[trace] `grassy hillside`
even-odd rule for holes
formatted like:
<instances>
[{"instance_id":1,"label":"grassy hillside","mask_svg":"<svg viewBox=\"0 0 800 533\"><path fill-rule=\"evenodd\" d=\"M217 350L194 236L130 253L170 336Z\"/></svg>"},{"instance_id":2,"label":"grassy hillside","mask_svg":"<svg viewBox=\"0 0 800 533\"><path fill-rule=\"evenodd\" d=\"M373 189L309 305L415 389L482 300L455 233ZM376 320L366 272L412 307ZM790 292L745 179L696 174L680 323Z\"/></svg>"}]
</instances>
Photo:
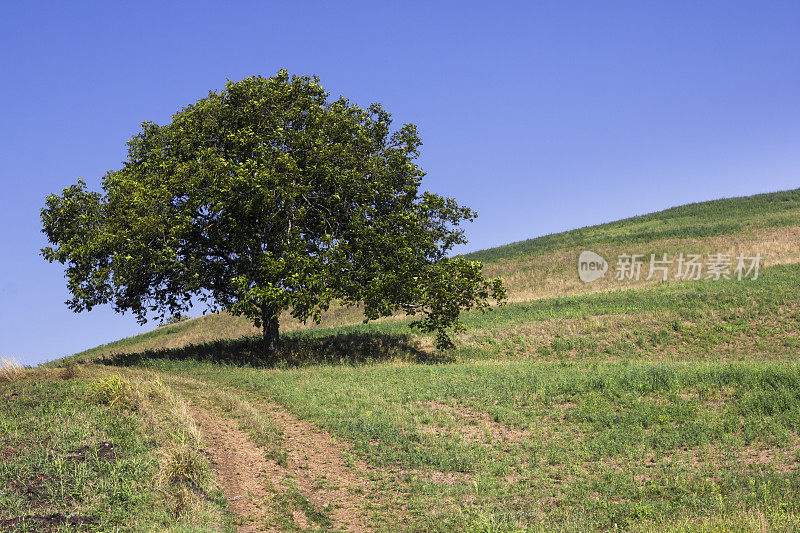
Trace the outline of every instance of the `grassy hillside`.
<instances>
[{"instance_id":1,"label":"grassy hillside","mask_svg":"<svg viewBox=\"0 0 800 533\"><path fill-rule=\"evenodd\" d=\"M343 452L364 461L375 484L402 496L394 508L398 518L404 508L410 515L405 525L383 515L380 530L451 531L739 531L794 530L800 526L800 425L800 368L797 363L613 363L545 365L524 361L435 365L405 365L383 364L355 367L329 366L275 372L182 363L162 364L162 371L194 376L210 384L235 388L256 402L275 402L333 435Z\"/></svg>"},{"instance_id":2,"label":"grassy hillside","mask_svg":"<svg viewBox=\"0 0 800 533\"><path fill-rule=\"evenodd\" d=\"M673 259L677 254L744 253L748 254L761 253L765 267L800 263L800 189L692 204L606 224L547 236L469 254L467 258L483 261L486 275L503 277L509 289L510 301L515 304L493 312L486 317L466 318L472 330L488 329L496 333L497 327L490 324L504 324L521 309L566 305L564 297L656 287L658 281L616 281L611 271L605 278L588 285L578 279L576 268L578 254L586 248L601 253L612 264L619 253L656 254L668 253ZM258 333L247 320L222 313L205 316L88 350L76 355L76 359L84 360L114 353L134 353L146 350L179 348L191 344L240 338ZM298 323L286 313L282 319L282 331L299 332L312 329L330 333L343 326L360 325L345 331L388 331L411 335L402 317L386 319L375 324L360 326L363 316L359 308L334 307L324 317L320 326ZM710 290L747 292L752 285L723 284ZM474 343L479 334L473 331L462 337L462 345ZM694 283L686 284L671 280L671 284L688 287L674 291L699 290ZM671 289L661 288L662 301L671 298ZM658 307L649 307L649 301L638 306L652 314ZM551 316L553 326L558 327L558 321L567 316ZM652 293L643 292L630 298L641 298ZM597 299L588 298L585 302L606 301L601 297ZM429 345L428 339L418 338L420 344ZM603 312L601 308L595 315L620 314ZM576 300L575 306L582 307L584 300ZM621 296L610 296L612 302ZM545 300L528 305L532 300ZM677 309L671 309L672 319ZM493 351L497 341L489 346ZM509 339L495 339L507 343ZM539 345L530 345L535 351Z\"/></svg>"},{"instance_id":3,"label":"grassy hillside","mask_svg":"<svg viewBox=\"0 0 800 533\"><path fill-rule=\"evenodd\" d=\"M71 510L58 508L63 517L90 517L94 524L112 524L120 510L103 513L98 502L113 501L104 473L134 488L149 474L163 480L164 461L156 462L136 442L152 439L162 451L175 449L176 428L195 427L189 448L211 462L200 463L204 493L220 498L190 500L198 514L214 518L207 527L198 525L176 504L188 485L160 486L172 495L161 504L144 488L125 515L141 530L172 512L188 529L398 531L763 531L800 529L800 293L800 191L701 203L470 254L485 262L486 271L507 277L513 301L486 314L467 313L454 350L437 352L400 317L362 325L357 310L334 308L321 326L310 328L285 319L283 352L269 361L261 358L251 325L228 315L213 315L172 325L54 362L53 366L0 385L3 395L61 390L63 410L50 430L15 406L3 422L15 432L0 444L16 448L26 434L61 453L18 458L18 467L50 475L46 498L55 498L57 487L73 482L51 463L77 447L111 441L141 466L121 472L101 462L80 475L92 481ZM765 259L758 279L621 283L608 277L587 287L576 278L577 254L587 247L611 260L619 253L665 253L760 252ZM117 373L137 400L132 404L98 404L93 390ZM13 496L0 521L41 513L26 497ZM107 427L110 412L136 422L121 434ZM25 481L7 468L0 483L12 488ZM65 418L85 410L78 433ZM73 365L75 360L95 360L104 364Z\"/></svg>"},{"instance_id":4,"label":"grassy hillside","mask_svg":"<svg viewBox=\"0 0 800 533\"><path fill-rule=\"evenodd\" d=\"M189 531L207 528L222 531L231 530L232 524L225 510L226 503L211 471L211 466L200 450L198 433L185 409L185 402L150 374L138 372L135 379L123 379L109 369L68 366L61 369L19 370L0 379L0 393L3 407L0 414L0 531L112 531L121 528L140 531Z\"/></svg>"},{"instance_id":5,"label":"grassy hillside","mask_svg":"<svg viewBox=\"0 0 800 533\"><path fill-rule=\"evenodd\" d=\"M626 244L648 243L672 238L699 239L721 235L740 233L748 230L792 226L800 224L800 189L687 204L661 211L608 223L535 238L468 254L464 257L488 263L574 247L589 247L605 244Z\"/></svg>"},{"instance_id":6,"label":"grassy hillside","mask_svg":"<svg viewBox=\"0 0 800 533\"><path fill-rule=\"evenodd\" d=\"M584 295L542 299L508 304L485 313L471 312L462 316L467 331L455 337L456 349L445 353L434 353L428 339L410 330L407 320L290 330L284 334L284 351L279 362L283 366L393 359L412 361L534 358L541 361L581 360L680 360L686 357L694 359L793 359L800 344L800 299L796 290L800 282L800 265L781 265L763 270L758 280L690 281ZM213 316L163 328L147 334L97 348L77 356L81 358L102 357L120 361L155 358L190 359L223 362L247 362L258 350L257 338L223 338L184 345L178 341L202 327L212 329L215 321L231 324L233 317ZM248 323L242 322L242 328L250 332ZM130 354L127 358L115 354Z\"/></svg>"}]
</instances>

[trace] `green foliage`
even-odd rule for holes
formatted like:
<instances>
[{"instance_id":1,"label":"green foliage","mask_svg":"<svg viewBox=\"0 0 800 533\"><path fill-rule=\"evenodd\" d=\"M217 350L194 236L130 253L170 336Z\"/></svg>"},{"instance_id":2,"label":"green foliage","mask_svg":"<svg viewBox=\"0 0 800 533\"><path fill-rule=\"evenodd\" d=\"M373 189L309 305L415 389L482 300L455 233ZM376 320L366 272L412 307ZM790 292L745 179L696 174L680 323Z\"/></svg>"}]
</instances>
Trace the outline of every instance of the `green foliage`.
<instances>
[{"instance_id":1,"label":"green foliage","mask_svg":"<svg viewBox=\"0 0 800 533\"><path fill-rule=\"evenodd\" d=\"M451 199L418 190L424 173L415 163L421 142L413 125L407 124L392 132L390 115L377 103L363 110L342 97L332 102L315 77L298 77L281 70L274 78L249 77L182 109L164 126L146 122L128 144L128 158L121 170L108 172L102 181L103 194L88 191L83 180L48 198L42 212L43 230L52 245L41 250L45 259L66 264L71 310L80 311L111 302L117 311L132 311L143 323L149 313L177 315L195 299L249 318L258 327L264 326L265 340L277 344L277 316L286 308L299 320L318 320L333 299L349 304L363 302L367 320L402 312L422 315L415 325L423 331L436 332L439 347L451 346L446 330L460 327L459 310L486 307L490 296L500 301L506 296L500 279L484 279L480 263L446 256L454 245L466 242L459 224L476 214Z\"/></svg>"}]
</instances>

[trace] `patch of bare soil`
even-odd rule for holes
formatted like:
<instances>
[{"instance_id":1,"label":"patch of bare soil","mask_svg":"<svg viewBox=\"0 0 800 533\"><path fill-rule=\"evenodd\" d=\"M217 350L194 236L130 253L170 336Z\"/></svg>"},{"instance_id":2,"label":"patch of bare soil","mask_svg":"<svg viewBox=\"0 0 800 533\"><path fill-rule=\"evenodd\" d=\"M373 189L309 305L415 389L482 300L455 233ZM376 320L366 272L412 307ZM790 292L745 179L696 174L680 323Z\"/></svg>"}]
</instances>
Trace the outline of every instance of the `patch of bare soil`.
<instances>
[{"instance_id":1,"label":"patch of bare soil","mask_svg":"<svg viewBox=\"0 0 800 533\"><path fill-rule=\"evenodd\" d=\"M53 477L40 474L12 481L7 484L8 489L19 494L25 498L31 506L38 507L44 507L50 498L50 496L45 486Z\"/></svg>"},{"instance_id":2,"label":"patch of bare soil","mask_svg":"<svg viewBox=\"0 0 800 533\"><path fill-rule=\"evenodd\" d=\"M267 410L284 435L283 449L287 458L286 468L266 458L263 450L239 429L235 421L218 417L210 411L193 406L192 413L209 445L207 452L214 467L218 472L221 487L230 504L230 511L242 522L237 531L246 532L267 530L278 531L278 526L266 524L270 518L270 503L274 495L269 489L284 493L291 484L304 495L316 509L323 510L329 517L335 530L358 532L374 531L369 525L368 509L371 503L378 504L376 491L364 474L370 469L364 462L354 461L350 467L341 456L347 445L336 442L333 436L310 423L296 417L277 404L258 405ZM294 510L292 518L298 527L305 529L314 526L302 510Z\"/></svg>"},{"instance_id":3,"label":"patch of bare soil","mask_svg":"<svg viewBox=\"0 0 800 533\"><path fill-rule=\"evenodd\" d=\"M236 530L240 532L254 532L266 530L268 493L265 482L266 471L276 469L277 465L266 460L261 449L242 432L234 421L217 417L210 411L194 406L191 410L204 438L208 443L207 453L212 464L218 473L219 483L229 503L229 509L237 518L240 524Z\"/></svg>"},{"instance_id":4,"label":"patch of bare soil","mask_svg":"<svg viewBox=\"0 0 800 533\"><path fill-rule=\"evenodd\" d=\"M790 449L786 450L774 449L760 449L754 446L749 446L740 453L739 462L752 468L767 467L773 467L777 472L785 474L795 471L797 467L794 450Z\"/></svg>"},{"instance_id":5,"label":"patch of bare soil","mask_svg":"<svg viewBox=\"0 0 800 533\"><path fill-rule=\"evenodd\" d=\"M292 501L291 519L299 529L319 527L341 531L366 532L375 530L370 525L371 514L378 512L385 516L380 521L403 522L408 519L403 490L381 487L382 482L390 482L393 472L376 470L364 461L353 457L351 444L334 436L315 425L293 415L281 405L249 397L252 406L269 417L278 428L283 438L279 446L285 458L280 464L270 458L239 429L235 420L221 418L209 411L195 406L192 410L200 428L215 449L207 450L220 474L225 495L230 502L239 502L230 509L240 517L256 512L266 520L271 510L261 511L258 505L262 502L274 508ZM235 471L246 479L245 485L259 488L251 502L241 502L242 482L235 479ZM194 391L213 386L202 381L189 378L175 379L171 380L193 385ZM242 397L242 393L234 388L228 388L229 393ZM298 495L306 500L310 506L297 502ZM289 518L282 513L272 521ZM239 468L240 463L247 465L245 469ZM320 523L320 511L324 518ZM251 528L240 531L256 531Z\"/></svg>"},{"instance_id":6,"label":"patch of bare soil","mask_svg":"<svg viewBox=\"0 0 800 533\"><path fill-rule=\"evenodd\" d=\"M85 462L86 460L95 456L100 460L111 462L117 460L117 454L115 445L107 441L103 441L95 445L83 445L69 452L69 453L64 456L77 462Z\"/></svg>"},{"instance_id":7,"label":"patch of bare soil","mask_svg":"<svg viewBox=\"0 0 800 533\"><path fill-rule=\"evenodd\" d=\"M463 438L477 442L484 442L489 436L492 442L518 443L530 438L531 434L529 431L511 427L495 421L489 413L475 410L459 404L454 406L432 401L421 404L427 410L446 413L457 423L457 429Z\"/></svg>"},{"instance_id":8,"label":"patch of bare soil","mask_svg":"<svg viewBox=\"0 0 800 533\"><path fill-rule=\"evenodd\" d=\"M19 454L23 453L27 450L30 450L36 447L45 445L47 441L41 441L39 442L26 439L17 439L0 446L0 460L8 460Z\"/></svg>"},{"instance_id":9,"label":"patch of bare soil","mask_svg":"<svg viewBox=\"0 0 800 533\"><path fill-rule=\"evenodd\" d=\"M453 471L445 472L433 469L404 469L400 468L392 471L400 482L405 482L407 478L415 479L429 483L444 485L461 485L471 483L474 479L474 474L467 472L457 472Z\"/></svg>"},{"instance_id":10,"label":"patch of bare soil","mask_svg":"<svg viewBox=\"0 0 800 533\"><path fill-rule=\"evenodd\" d=\"M15 456L18 451L18 447L10 445L5 445L7 446L0 447L0 460L8 460Z\"/></svg>"}]
</instances>

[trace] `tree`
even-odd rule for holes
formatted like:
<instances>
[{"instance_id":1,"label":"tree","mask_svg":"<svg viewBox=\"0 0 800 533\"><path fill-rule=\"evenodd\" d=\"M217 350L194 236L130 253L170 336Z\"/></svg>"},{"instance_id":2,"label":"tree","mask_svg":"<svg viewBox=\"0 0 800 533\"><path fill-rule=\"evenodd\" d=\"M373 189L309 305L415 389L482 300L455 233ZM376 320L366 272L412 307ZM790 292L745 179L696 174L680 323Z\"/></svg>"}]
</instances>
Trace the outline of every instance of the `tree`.
<instances>
[{"instance_id":1,"label":"tree","mask_svg":"<svg viewBox=\"0 0 800 533\"><path fill-rule=\"evenodd\" d=\"M65 264L71 298L67 303L76 313L110 302L118 312L132 311L143 324L151 312L161 318L186 311L193 301L249 318L263 330L265 349L273 353L278 347L279 314L288 308L297 319L318 321L333 299L348 305L363 303L366 321L403 311L419 317L412 326L437 335L437 347L452 346L447 330L462 328L458 312L470 308L487 309L490 298L501 302L506 295L500 279L484 279L480 263L447 257L454 245L466 242L459 223L474 219L475 213L450 199L418 190L424 173L415 163L421 143L414 125L407 124L392 132L390 115L377 103L363 110L342 97L331 101L316 77L290 76L283 69L272 78L252 77L232 83L178 112L166 126L147 122L128 143L128 157L121 169L107 172L102 181L103 194L89 191L83 180L48 198L42 212L43 230L52 246L41 249L44 259Z\"/></svg>"}]
</instances>

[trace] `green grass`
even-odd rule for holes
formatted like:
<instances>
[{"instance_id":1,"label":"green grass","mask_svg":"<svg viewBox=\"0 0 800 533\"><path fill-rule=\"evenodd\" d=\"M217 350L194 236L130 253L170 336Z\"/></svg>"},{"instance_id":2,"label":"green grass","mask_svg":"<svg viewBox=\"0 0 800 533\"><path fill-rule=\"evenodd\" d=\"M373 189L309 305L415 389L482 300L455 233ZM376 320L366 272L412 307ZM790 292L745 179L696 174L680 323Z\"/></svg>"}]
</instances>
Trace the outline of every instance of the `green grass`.
<instances>
[{"instance_id":1,"label":"green grass","mask_svg":"<svg viewBox=\"0 0 800 533\"><path fill-rule=\"evenodd\" d=\"M298 353L266 370L223 363L243 356L248 340L148 352L114 362L141 365L172 375L189 375L284 405L296 415L316 423L349 444L353 453L383 473L381 483L395 486L411 513L411 528L439 531L594 530L752 530L800 527L800 463L800 365L797 361L799 311L796 290L800 276L800 264L766 268L758 280L692 282L511 304L486 314L466 314L467 329L456 350L418 365L410 354L345 360L317 357L357 339L414 340L404 321L293 332L288 335ZM387 350L372 346L377 355Z\"/></svg>"},{"instance_id":2,"label":"green grass","mask_svg":"<svg viewBox=\"0 0 800 533\"><path fill-rule=\"evenodd\" d=\"M631 314L686 311L686 314L752 308L756 312L798 303L797 287L800 283L800 265L787 265L763 269L758 280L709 280L664 284L646 288L537 300L529 302L509 304L486 314L474 313L464 313L463 318L468 327L501 327L512 323L581 317L589 315Z\"/></svg>"},{"instance_id":3,"label":"green grass","mask_svg":"<svg viewBox=\"0 0 800 533\"><path fill-rule=\"evenodd\" d=\"M483 261L491 276L504 276L514 300L536 298L531 303L518 301L499 312L483 316L465 315L472 326L507 322L513 316L536 320L548 314L554 318L572 317L604 307L613 313L644 310L651 312L656 308L679 307L665 300L677 294L682 305L706 307L704 292L728 291L730 286L709 287L707 283L677 284L674 293L659 286L654 292L639 292L629 298L620 294L636 285L598 281L592 287L605 291L620 287L616 296L576 299L590 289L576 280L577 249L592 247L612 258L617 251L632 253L670 252L705 253L744 245L747 252L763 251L769 258L765 264L769 266L786 262L787 254L793 258L797 251L793 234L781 235L753 236L755 230L800 225L800 189L795 190L692 204L610 223L542 237L469 254L467 258ZM61 360L83 361L118 353L133 353L236 339L255 332L245 319L222 314L214 314L168 326L90 349ZM363 318L359 310L335 307L318 328L308 329L285 316L282 320L282 329L290 340L323 336L333 333L407 335L407 320L376 323L364 327L359 324ZM704 242L703 238L716 235L728 236L728 240ZM759 298L774 287L761 284L760 292ZM731 290L741 295L750 286ZM780 246L770 251L768 246L775 246L775 239L781 240ZM663 240L679 236L680 242ZM777 287L785 297L785 287ZM339 359L347 358L337 350Z\"/></svg>"},{"instance_id":4,"label":"green grass","mask_svg":"<svg viewBox=\"0 0 800 533\"><path fill-rule=\"evenodd\" d=\"M600 359L615 358L644 359L663 358L694 359L708 357L748 359L767 357L795 357L800 344L800 303L796 289L800 283L800 265L783 265L764 270L758 280L729 280L688 282L579 296L546 299L510 304L485 315L469 314L464 316L467 332L461 339L458 356L467 359L471 357L490 358L534 355L544 359Z\"/></svg>"},{"instance_id":5,"label":"green grass","mask_svg":"<svg viewBox=\"0 0 800 533\"><path fill-rule=\"evenodd\" d=\"M420 528L438 531L458 531L485 522L498 530L537 529L574 531L660 528L666 524L712 522L717 525L744 527L760 516L775 527L791 523L800 528L800 462L800 363L569 363L545 365L532 361L429 365L377 364L357 367L327 366L274 372L174 362L165 368L243 390L283 405L351 443L355 451L408 492L408 503Z\"/></svg>"},{"instance_id":6,"label":"green grass","mask_svg":"<svg viewBox=\"0 0 800 533\"><path fill-rule=\"evenodd\" d=\"M293 331L285 333L283 351L276 359L262 359L258 337L195 344L173 349L159 349L123 354L104 353L108 361L126 365L151 359L185 359L240 364L255 363L281 367L323 364L357 364L387 360L426 363L459 360L535 357L540 360L672 359L725 358L742 359L765 358L793 358L800 347L800 304L796 289L800 284L800 265L782 265L763 270L758 280L731 280L687 282L577 296L544 299L508 304L485 313L471 312L462 316L467 331L456 337L457 349L445 353L434 352L425 339L409 328L408 320Z\"/></svg>"},{"instance_id":7,"label":"green grass","mask_svg":"<svg viewBox=\"0 0 800 533\"><path fill-rule=\"evenodd\" d=\"M696 239L718 235L737 233L749 229L797 225L800 212L800 189L688 204L657 212L612 222L539 237L472 253L466 255L467 259L490 262L578 246L585 247L614 243L628 245L672 238Z\"/></svg>"},{"instance_id":8,"label":"green grass","mask_svg":"<svg viewBox=\"0 0 800 533\"><path fill-rule=\"evenodd\" d=\"M519 290L574 273L573 250L587 246L607 255L619 247L645 248L677 244L702 250L720 245L738 247L772 243L772 261L757 280L680 282L587 293L587 289L556 281L536 299L511 303L485 314L467 312L454 351L435 352L428 338L411 331L405 319L360 325L355 314L341 309L320 328L286 330L282 353L266 359L247 325L222 315L179 323L58 361L100 358L126 380L155 379L144 371L156 372L167 388L236 421L276 464L287 465L279 431L259 405L276 404L330 432L341 444L341 456L352 465L365 461L372 486L395 496L374 516L398 518L392 524L380 523L381 530L468 531L755 531L800 529L800 302L800 264L792 264L800 205L799 190L693 204L603 225L538 238L468 255L492 265L493 275L511 273ZM122 412L135 422L143 413L128 409L130 391L111 380L93 385L80 379L69 381L67 413L89 413L85 431L107 431L102 413ZM271 517L284 528L296 528L292 514L299 511L323 529L333 525L327 510L314 508L298 487L272 491ZM135 493L130 516L158 523L169 509L149 508L151 492ZM105 489L93 489L69 510L106 521L98 503ZM152 464L120 475L130 484L164 466ZM146 440L154 431L131 426L126 438ZM9 420L27 420L25 407L13 407ZM45 425L33 421L18 435L45 431ZM61 446L112 438L86 435ZM144 465L149 453L143 449L131 455ZM43 461L30 471L51 472ZM4 516L29 512L18 506Z\"/></svg>"},{"instance_id":9,"label":"green grass","mask_svg":"<svg viewBox=\"0 0 800 533\"><path fill-rule=\"evenodd\" d=\"M225 529L224 502L208 480L197 485L197 490L208 491L202 500L181 493L181 484L154 484L161 472L160 455L172 450L172 436L182 430L176 421L155 426L150 418L163 411L156 394L150 399L136 396L135 385L118 377L99 380L88 380L70 376L66 370L60 373L31 371L24 378L0 385L3 402L0 420L0 529L12 531L72 530L205 531L204 521L214 530Z\"/></svg>"}]
</instances>

